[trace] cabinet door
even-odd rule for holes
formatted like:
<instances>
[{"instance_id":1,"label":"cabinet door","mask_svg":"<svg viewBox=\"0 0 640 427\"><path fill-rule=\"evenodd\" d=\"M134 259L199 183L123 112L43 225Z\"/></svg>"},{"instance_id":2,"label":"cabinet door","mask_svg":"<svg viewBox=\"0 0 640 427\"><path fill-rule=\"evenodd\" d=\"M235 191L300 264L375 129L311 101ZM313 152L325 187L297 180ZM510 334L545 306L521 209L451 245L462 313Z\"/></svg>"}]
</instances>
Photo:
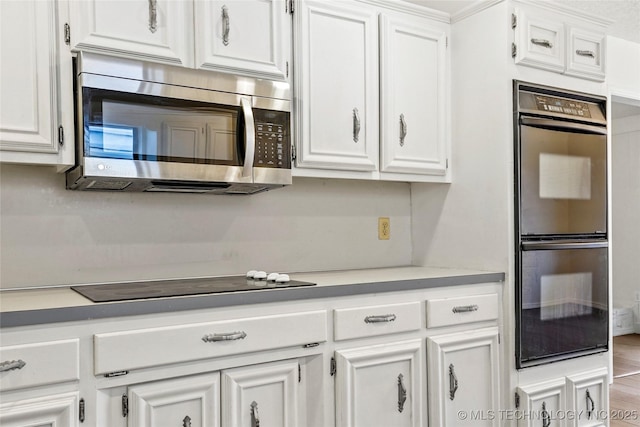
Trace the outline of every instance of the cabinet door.
<instances>
[{"instance_id":1,"label":"cabinet door","mask_svg":"<svg viewBox=\"0 0 640 427\"><path fill-rule=\"evenodd\" d=\"M562 73L565 69L565 32L563 23L553 19L553 14L545 15L541 12L533 14L528 11L516 10L517 22L515 33L515 43L517 48L515 63Z\"/></svg>"},{"instance_id":2,"label":"cabinet door","mask_svg":"<svg viewBox=\"0 0 640 427\"><path fill-rule=\"evenodd\" d=\"M291 50L291 38L292 20L284 0L197 0L195 4L196 50L196 68L214 69L258 77L282 80L288 79Z\"/></svg>"},{"instance_id":3,"label":"cabinet door","mask_svg":"<svg viewBox=\"0 0 640 427\"><path fill-rule=\"evenodd\" d=\"M102 0L87 0L83 1L71 1L71 44L74 49L83 50L177 65L193 67L193 2L186 0L132 0L124 1Z\"/></svg>"},{"instance_id":4,"label":"cabinet door","mask_svg":"<svg viewBox=\"0 0 640 427\"><path fill-rule=\"evenodd\" d=\"M377 15L371 6L350 2L309 0L299 3L296 18L296 73L297 123L299 139L297 166L305 167L357 171L376 171L378 166L379 139L378 134L378 64Z\"/></svg>"},{"instance_id":5,"label":"cabinet door","mask_svg":"<svg viewBox=\"0 0 640 427\"><path fill-rule=\"evenodd\" d=\"M571 26L568 30L567 35L568 42L567 55L567 68L565 74L601 81L605 79L605 34L598 32L585 30Z\"/></svg>"},{"instance_id":6,"label":"cabinet door","mask_svg":"<svg viewBox=\"0 0 640 427\"><path fill-rule=\"evenodd\" d=\"M572 427L601 426L606 424L606 416L609 412L608 404L609 400L608 373L606 369L601 369L567 377L568 405L567 409L571 410L576 416L569 419L569 423Z\"/></svg>"},{"instance_id":7,"label":"cabinet door","mask_svg":"<svg viewBox=\"0 0 640 427\"><path fill-rule=\"evenodd\" d=\"M381 159L380 171L427 175L444 175L446 172L447 150L446 114L448 81L447 76L446 33L442 30L430 26L430 21L413 17L389 16L382 15L380 20L381 26Z\"/></svg>"},{"instance_id":8,"label":"cabinet door","mask_svg":"<svg viewBox=\"0 0 640 427\"><path fill-rule=\"evenodd\" d=\"M67 394L54 395L45 397L14 402L3 402L0 406L0 424L4 427L23 427L27 426L50 427L76 427L79 425L77 412L78 400L77 393L65 393Z\"/></svg>"},{"instance_id":9,"label":"cabinet door","mask_svg":"<svg viewBox=\"0 0 640 427\"><path fill-rule=\"evenodd\" d=\"M12 1L0 1L0 150L1 161L27 163L73 165L73 123L71 54L67 51L61 52L63 44L58 42L62 35L58 33L57 18L58 1L16 0ZM68 135L60 144L59 130Z\"/></svg>"},{"instance_id":10,"label":"cabinet door","mask_svg":"<svg viewBox=\"0 0 640 427\"><path fill-rule=\"evenodd\" d=\"M197 376L172 379L131 386L128 391L129 399L129 413L128 417L129 427L174 427L178 426L201 427L219 427L220 401L220 373L212 373Z\"/></svg>"},{"instance_id":11,"label":"cabinet door","mask_svg":"<svg viewBox=\"0 0 640 427\"><path fill-rule=\"evenodd\" d=\"M292 427L299 425L297 421L298 397L298 383L299 371L297 359L296 360L269 363L227 370L222 373L222 427L251 426L269 426Z\"/></svg>"},{"instance_id":12,"label":"cabinet door","mask_svg":"<svg viewBox=\"0 0 640 427\"><path fill-rule=\"evenodd\" d=\"M499 426L499 392L498 335L498 329L493 327L436 336L428 339L428 361L430 372L429 380L430 426Z\"/></svg>"},{"instance_id":13,"label":"cabinet door","mask_svg":"<svg viewBox=\"0 0 640 427\"><path fill-rule=\"evenodd\" d=\"M342 350L336 351L336 414L337 426L342 427L371 426L392 426L396 427L411 426L415 427L422 426L422 391L424 387L423 377L424 353L422 340L407 341Z\"/></svg>"},{"instance_id":14,"label":"cabinet door","mask_svg":"<svg viewBox=\"0 0 640 427\"><path fill-rule=\"evenodd\" d=\"M519 420L519 427L533 427L544 426L563 427L566 425L565 408L565 378L563 377L556 380L549 381L518 388L517 392L520 397L520 407L521 413L530 415Z\"/></svg>"}]
</instances>

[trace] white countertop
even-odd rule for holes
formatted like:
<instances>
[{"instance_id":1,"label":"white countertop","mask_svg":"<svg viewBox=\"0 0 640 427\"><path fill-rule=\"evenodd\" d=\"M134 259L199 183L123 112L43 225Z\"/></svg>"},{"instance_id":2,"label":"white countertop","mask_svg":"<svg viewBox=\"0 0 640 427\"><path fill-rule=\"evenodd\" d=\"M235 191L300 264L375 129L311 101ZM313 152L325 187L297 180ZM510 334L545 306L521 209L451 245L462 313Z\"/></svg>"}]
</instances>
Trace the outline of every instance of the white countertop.
<instances>
[{"instance_id":1,"label":"white countertop","mask_svg":"<svg viewBox=\"0 0 640 427\"><path fill-rule=\"evenodd\" d=\"M289 273L291 279L316 283L318 286L235 292L220 294L209 294L101 303L95 303L76 292L69 287L56 287L0 291L0 311L2 327L62 321L81 320L85 318L108 317L203 308L278 301L297 300L368 293L492 282L504 280L504 273L472 270L408 266L402 267L319 272Z\"/></svg>"}]
</instances>

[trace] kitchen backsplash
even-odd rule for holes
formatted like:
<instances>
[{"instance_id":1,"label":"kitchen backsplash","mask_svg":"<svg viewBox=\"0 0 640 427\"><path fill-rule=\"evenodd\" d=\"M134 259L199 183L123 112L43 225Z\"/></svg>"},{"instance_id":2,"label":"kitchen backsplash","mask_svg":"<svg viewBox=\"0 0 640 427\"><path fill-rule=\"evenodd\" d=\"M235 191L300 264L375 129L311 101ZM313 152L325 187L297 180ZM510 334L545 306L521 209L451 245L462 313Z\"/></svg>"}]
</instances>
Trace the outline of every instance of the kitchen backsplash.
<instances>
[{"instance_id":1,"label":"kitchen backsplash","mask_svg":"<svg viewBox=\"0 0 640 427\"><path fill-rule=\"evenodd\" d=\"M44 167L5 165L0 166L0 287L4 289L84 283L239 274L251 269L286 272L381 267L411 264L411 205L410 184L403 183L294 178L293 186L251 196L220 196L189 194L75 192L64 189L64 175ZM391 240L377 240L377 222L380 216L391 217Z\"/></svg>"}]
</instances>

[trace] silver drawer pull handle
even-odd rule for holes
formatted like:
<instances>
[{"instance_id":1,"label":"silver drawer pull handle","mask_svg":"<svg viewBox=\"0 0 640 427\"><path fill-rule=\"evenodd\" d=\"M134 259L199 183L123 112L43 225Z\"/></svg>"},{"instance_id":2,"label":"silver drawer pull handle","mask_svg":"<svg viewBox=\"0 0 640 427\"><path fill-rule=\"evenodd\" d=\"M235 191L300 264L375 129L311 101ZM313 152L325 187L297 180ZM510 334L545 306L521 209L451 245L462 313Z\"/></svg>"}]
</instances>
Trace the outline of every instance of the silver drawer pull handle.
<instances>
[{"instance_id":1,"label":"silver drawer pull handle","mask_svg":"<svg viewBox=\"0 0 640 427\"><path fill-rule=\"evenodd\" d=\"M191 418L188 416L187 416L183 419L183 423L182 427L190 427L192 426L191 422Z\"/></svg>"},{"instance_id":2,"label":"silver drawer pull handle","mask_svg":"<svg viewBox=\"0 0 640 427\"><path fill-rule=\"evenodd\" d=\"M260 425L260 421L258 411L258 406L257 402L253 401L250 405L251 409L251 426L254 427L259 427Z\"/></svg>"},{"instance_id":3,"label":"silver drawer pull handle","mask_svg":"<svg viewBox=\"0 0 640 427\"><path fill-rule=\"evenodd\" d=\"M7 361L0 363L0 372L2 372L22 369L26 364L27 363L22 360L14 360L10 361Z\"/></svg>"},{"instance_id":4,"label":"silver drawer pull handle","mask_svg":"<svg viewBox=\"0 0 640 427\"><path fill-rule=\"evenodd\" d=\"M576 50L576 54L580 56L584 56L588 57L595 58L595 54L593 51L585 50Z\"/></svg>"},{"instance_id":5,"label":"silver drawer pull handle","mask_svg":"<svg viewBox=\"0 0 640 427\"><path fill-rule=\"evenodd\" d=\"M248 335L243 331L236 332L217 334L209 334L202 337L203 342L211 342L230 341L243 339Z\"/></svg>"},{"instance_id":6,"label":"silver drawer pull handle","mask_svg":"<svg viewBox=\"0 0 640 427\"><path fill-rule=\"evenodd\" d=\"M400 138L399 142L401 147L404 146L405 140L405 138L407 134L407 125L405 119L404 114L400 114Z\"/></svg>"},{"instance_id":7,"label":"silver drawer pull handle","mask_svg":"<svg viewBox=\"0 0 640 427\"><path fill-rule=\"evenodd\" d=\"M359 140L359 136L361 125L359 113L357 108L353 108L353 141L357 143Z\"/></svg>"},{"instance_id":8,"label":"silver drawer pull handle","mask_svg":"<svg viewBox=\"0 0 640 427\"><path fill-rule=\"evenodd\" d=\"M552 48L553 46L553 44L548 40L531 38L531 43L548 48Z\"/></svg>"},{"instance_id":9,"label":"silver drawer pull handle","mask_svg":"<svg viewBox=\"0 0 640 427\"><path fill-rule=\"evenodd\" d=\"M542 418L542 427L549 427L551 424L551 420L549 412L546 409L546 402L543 402L542 405L542 414L541 412Z\"/></svg>"},{"instance_id":10,"label":"silver drawer pull handle","mask_svg":"<svg viewBox=\"0 0 640 427\"><path fill-rule=\"evenodd\" d=\"M155 33L157 29L157 0L149 0L149 30L151 33Z\"/></svg>"},{"instance_id":11,"label":"silver drawer pull handle","mask_svg":"<svg viewBox=\"0 0 640 427\"><path fill-rule=\"evenodd\" d=\"M475 305L460 306L456 306L452 308L452 312L454 313L473 312L478 311L479 307L480 306L473 304Z\"/></svg>"},{"instance_id":12,"label":"silver drawer pull handle","mask_svg":"<svg viewBox=\"0 0 640 427\"><path fill-rule=\"evenodd\" d=\"M587 418L590 420L592 417L592 415L595 410L595 404L593 399L590 395L588 388L586 391L587 415Z\"/></svg>"},{"instance_id":13,"label":"silver drawer pull handle","mask_svg":"<svg viewBox=\"0 0 640 427\"><path fill-rule=\"evenodd\" d=\"M401 414L403 412L405 403L407 398L407 391L405 386L404 385L403 380L404 378L402 374L399 374L397 379L398 391L398 410Z\"/></svg>"},{"instance_id":14,"label":"silver drawer pull handle","mask_svg":"<svg viewBox=\"0 0 640 427\"><path fill-rule=\"evenodd\" d=\"M222 5L222 17L223 35L222 33L223 39L223 45L226 46L229 44L230 20L228 12L228 9L226 5Z\"/></svg>"},{"instance_id":15,"label":"silver drawer pull handle","mask_svg":"<svg viewBox=\"0 0 640 427\"><path fill-rule=\"evenodd\" d=\"M396 320L396 315L394 314L387 314L385 315L377 315L369 316L365 317L364 322L367 323L379 323L392 322Z\"/></svg>"}]
</instances>

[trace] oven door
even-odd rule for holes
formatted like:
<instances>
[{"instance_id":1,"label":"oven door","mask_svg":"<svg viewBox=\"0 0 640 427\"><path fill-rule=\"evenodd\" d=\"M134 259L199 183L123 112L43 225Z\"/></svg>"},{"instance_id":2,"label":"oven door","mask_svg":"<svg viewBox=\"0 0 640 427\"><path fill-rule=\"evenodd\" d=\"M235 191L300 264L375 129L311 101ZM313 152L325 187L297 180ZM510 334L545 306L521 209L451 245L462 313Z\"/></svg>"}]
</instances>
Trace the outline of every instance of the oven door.
<instances>
[{"instance_id":1,"label":"oven door","mask_svg":"<svg viewBox=\"0 0 640 427\"><path fill-rule=\"evenodd\" d=\"M520 368L607 350L608 340L608 249L606 241L593 240L572 242L523 242L519 262L519 272L521 284L518 288L517 355L517 367Z\"/></svg>"},{"instance_id":2,"label":"oven door","mask_svg":"<svg viewBox=\"0 0 640 427\"><path fill-rule=\"evenodd\" d=\"M606 196L606 127L525 116L520 118L520 136L519 188L520 196L520 233L523 237L533 235L589 235L598 234L606 237Z\"/></svg>"}]
</instances>

